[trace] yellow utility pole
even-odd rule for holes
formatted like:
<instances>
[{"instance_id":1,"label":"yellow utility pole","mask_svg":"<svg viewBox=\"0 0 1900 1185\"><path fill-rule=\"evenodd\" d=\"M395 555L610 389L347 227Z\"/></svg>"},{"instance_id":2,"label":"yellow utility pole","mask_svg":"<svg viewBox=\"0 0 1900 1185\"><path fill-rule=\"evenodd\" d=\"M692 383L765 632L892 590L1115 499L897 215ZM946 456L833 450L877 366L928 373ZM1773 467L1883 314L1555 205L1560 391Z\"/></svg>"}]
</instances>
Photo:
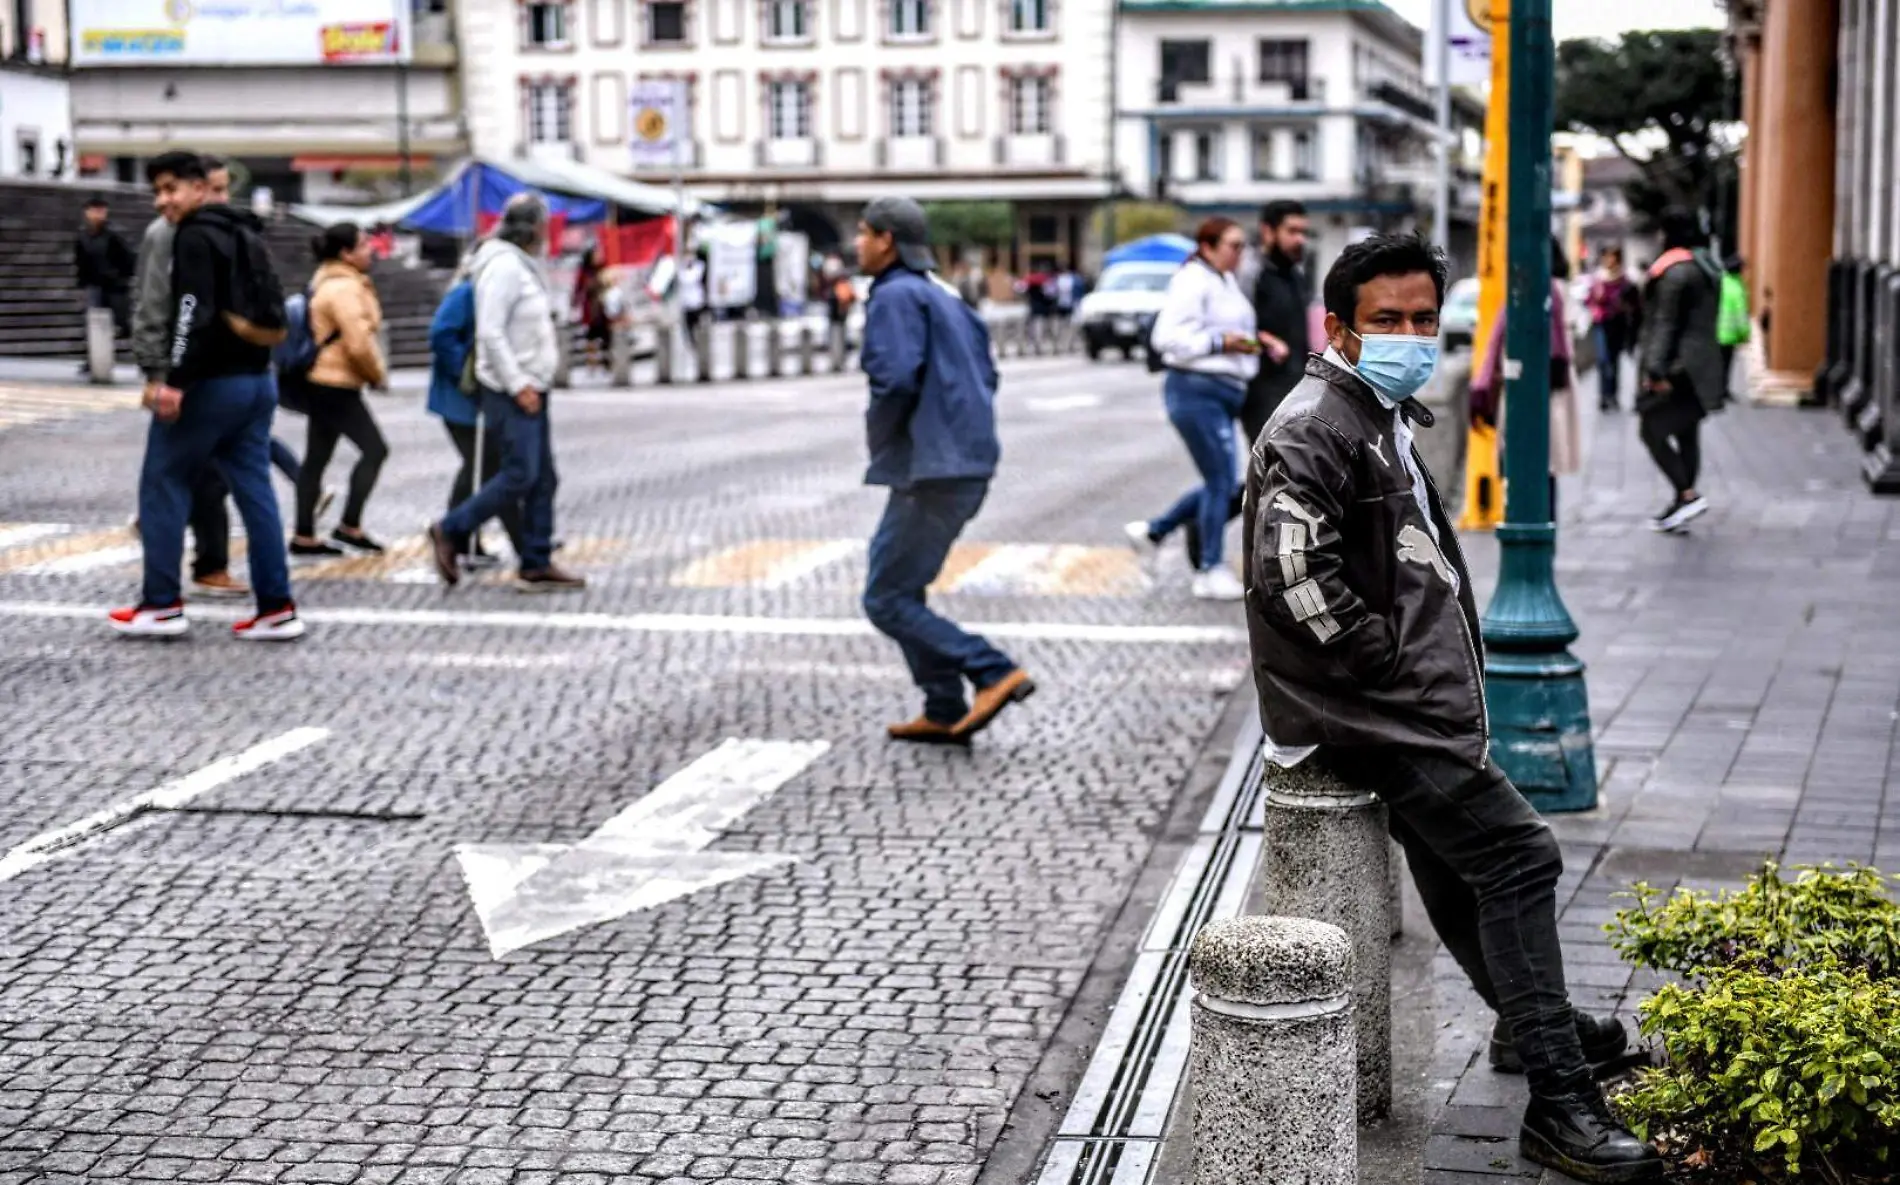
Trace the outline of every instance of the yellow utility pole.
<instances>
[{"instance_id":1,"label":"yellow utility pole","mask_svg":"<svg viewBox=\"0 0 1900 1185\"><path fill-rule=\"evenodd\" d=\"M1473 378L1483 363L1505 304L1507 277L1506 235L1510 73L1509 50L1510 0L1466 0L1473 21L1492 36L1492 74L1485 129L1486 149L1478 245L1479 319L1473 343ZM1472 426L1468 434L1464 507L1458 527L1464 530L1492 530L1503 518L1503 497L1496 426Z\"/></svg>"}]
</instances>

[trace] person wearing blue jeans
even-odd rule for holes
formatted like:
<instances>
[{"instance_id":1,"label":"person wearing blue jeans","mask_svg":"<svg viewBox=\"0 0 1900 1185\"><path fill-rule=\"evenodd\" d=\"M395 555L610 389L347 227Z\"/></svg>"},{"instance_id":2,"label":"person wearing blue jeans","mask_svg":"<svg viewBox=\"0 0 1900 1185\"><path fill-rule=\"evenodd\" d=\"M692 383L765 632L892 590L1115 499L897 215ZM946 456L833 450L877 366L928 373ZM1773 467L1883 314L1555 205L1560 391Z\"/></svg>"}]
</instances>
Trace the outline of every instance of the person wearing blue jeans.
<instances>
[{"instance_id":1,"label":"person wearing blue jeans","mask_svg":"<svg viewBox=\"0 0 1900 1185\"><path fill-rule=\"evenodd\" d=\"M468 540L488 519L512 517L518 506L522 535L519 562L522 572L545 572L551 568L555 497L558 486L547 403L543 402L536 414L529 414L511 397L485 388L480 393L487 430L497 435L502 453L501 469L473 494L439 521L440 532L450 540Z\"/></svg>"},{"instance_id":2,"label":"person wearing blue jeans","mask_svg":"<svg viewBox=\"0 0 1900 1185\"><path fill-rule=\"evenodd\" d=\"M971 478L919 482L906 489L893 490L870 544L863 607L871 624L898 644L917 687L925 693L924 719L954 728L970 711L963 684L966 678L978 687L992 686L1012 674L1018 664L983 638L971 634L928 608L925 589L937 578L957 538L986 501L988 479Z\"/></svg>"},{"instance_id":3,"label":"person wearing blue jeans","mask_svg":"<svg viewBox=\"0 0 1900 1185\"><path fill-rule=\"evenodd\" d=\"M1234 278L1247 242L1244 231L1231 218L1211 217L1197 228L1197 251L1172 278L1150 338L1168 373L1163 390L1168 417L1181 437L1203 481L1157 519L1126 523L1125 536L1138 551L1151 554L1176 529L1191 523L1190 556L1196 566L1192 595L1207 601L1239 601L1246 591L1232 569L1224 563L1223 535L1239 482L1234 422L1241 414L1262 353L1281 363L1291 355L1285 341L1257 330L1254 304Z\"/></svg>"},{"instance_id":4,"label":"person wearing blue jeans","mask_svg":"<svg viewBox=\"0 0 1900 1185\"><path fill-rule=\"evenodd\" d=\"M889 488L888 503L869 547L869 567L862 603L870 623L897 644L925 701L922 716L887 728L890 739L915 744L968 745L1004 708L1027 699L1036 688L1028 673L995 647L931 610L925 600L958 537L982 506L1000 455L993 410L997 379L987 329L952 287L935 278L926 218L919 204L907 198L882 198L867 205L859 224L855 247L862 272L875 276L867 303L860 362L870 388L865 427L870 458L865 484ZM967 699L965 682L976 689Z\"/></svg>"},{"instance_id":5,"label":"person wearing blue jeans","mask_svg":"<svg viewBox=\"0 0 1900 1185\"><path fill-rule=\"evenodd\" d=\"M1185 493L1173 506L1146 526L1149 537L1161 540L1179 528L1192 523L1200 540L1200 570L1219 569L1224 559L1224 535L1230 504L1239 484L1235 423L1246 397L1246 389L1222 378L1182 371L1170 372L1164 381L1164 399L1169 419L1182 439L1204 484Z\"/></svg>"}]
</instances>

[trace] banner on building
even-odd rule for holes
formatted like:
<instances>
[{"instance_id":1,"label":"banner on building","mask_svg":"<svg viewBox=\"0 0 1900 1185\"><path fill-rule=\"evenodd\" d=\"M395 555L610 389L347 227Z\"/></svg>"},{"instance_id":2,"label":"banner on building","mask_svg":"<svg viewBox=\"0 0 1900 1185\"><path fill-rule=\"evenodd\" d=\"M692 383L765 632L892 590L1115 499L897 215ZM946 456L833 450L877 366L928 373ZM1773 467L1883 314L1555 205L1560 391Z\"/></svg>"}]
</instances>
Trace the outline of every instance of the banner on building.
<instances>
[{"instance_id":1,"label":"banner on building","mask_svg":"<svg viewBox=\"0 0 1900 1185\"><path fill-rule=\"evenodd\" d=\"M708 258L707 287L708 303L715 308L737 308L752 304L758 294L758 222L748 219L716 224L702 229L702 239L706 245Z\"/></svg>"},{"instance_id":2,"label":"banner on building","mask_svg":"<svg viewBox=\"0 0 1900 1185\"><path fill-rule=\"evenodd\" d=\"M630 147L632 164L637 167L682 167L688 163L688 107L687 84L684 80L644 80L633 83L630 89Z\"/></svg>"},{"instance_id":3,"label":"banner on building","mask_svg":"<svg viewBox=\"0 0 1900 1185\"><path fill-rule=\"evenodd\" d=\"M410 6L407 0L157 0L69 0L73 66L82 67L176 65L221 66L390 64L412 60Z\"/></svg>"}]
</instances>

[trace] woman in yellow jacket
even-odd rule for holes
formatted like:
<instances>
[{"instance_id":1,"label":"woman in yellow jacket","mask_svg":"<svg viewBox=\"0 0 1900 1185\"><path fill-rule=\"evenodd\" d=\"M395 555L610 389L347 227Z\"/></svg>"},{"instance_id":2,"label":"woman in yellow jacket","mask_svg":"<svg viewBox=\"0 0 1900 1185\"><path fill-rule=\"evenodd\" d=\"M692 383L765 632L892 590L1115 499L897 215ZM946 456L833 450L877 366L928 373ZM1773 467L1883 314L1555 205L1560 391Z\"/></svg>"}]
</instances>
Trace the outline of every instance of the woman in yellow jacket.
<instances>
[{"instance_id":1,"label":"woman in yellow jacket","mask_svg":"<svg viewBox=\"0 0 1900 1185\"><path fill-rule=\"evenodd\" d=\"M378 337L383 317L375 288L367 273L373 255L369 238L354 223L338 223L315 238L311 246L319 264L310 284L309 314L311 334L319 349L301 392L309 424L303 468L297 486L296 526L289 550L292 556L339 556L348 551L377 554L385 549L362 530L360 519L389 450L364 398L365 388L384 388L388 374ZM318 538L316 521L324 474L339 438L348 439L358 450L341 519L328 541Z\"/></svg>"}]
</instances>

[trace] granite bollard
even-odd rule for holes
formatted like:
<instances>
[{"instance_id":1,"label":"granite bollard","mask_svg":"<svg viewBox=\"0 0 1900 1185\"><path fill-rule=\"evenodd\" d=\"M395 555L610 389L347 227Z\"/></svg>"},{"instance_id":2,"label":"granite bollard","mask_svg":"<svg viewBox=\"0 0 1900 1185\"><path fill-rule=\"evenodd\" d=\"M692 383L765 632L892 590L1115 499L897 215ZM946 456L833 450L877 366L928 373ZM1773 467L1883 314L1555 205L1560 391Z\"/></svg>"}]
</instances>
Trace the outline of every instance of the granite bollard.
<instances>
[{"instance_id":1,"label":"granite bollard","mask_svg":"<svg viewBox=\"0 0 1900 1185\"><path fill-rule=\"evenodd\" d=\"M611 331L610 350L611 381L614 387L624 388L632 386L633 341L631 328L624 326L615 326Z\"/></svg>"},{"instance_id":2,"label":"granite bollard","mask_svg":"<svg viewBox=\"0 0 1900 1185\"><path fill-rule=\"evenodd\" d=\"M570 383L573 363L574 347L572 326L565 322L556 322L557 351L556 367L551 385L556 389L566 389Z\"/></svg>"},{"instance_id":3,"label":"granite bollard","mask_svg":"<svg viewBox=\"0 0 1900 1185\"><path fill-rule=\"evenodd\" d=\"M1316 919L1340 927L1353 941L1356 980L1354 990L1359 1115L1362 1121L1377 1121L1389 1114L1392 1094L1391 1042L1391 858L1386 808L1375 796L1342 783L1322 766L1310 760L1290 770L1269 763L1265 773L1265 853L1262 860L1262 909L1266 914Z\"/></svg>"},{"instance_id":4,"label":"granite bollard","mask_svg":"<svg viewBox=\"0 0 1900 1185\"><path fill-rule=\"evenodd\" d=\"M115 324L112 310L108 308L89 308L86 317L86 354L90 381L96 384L110 384L113 380L115 353Z\"/></svg>"},{"instance_id":5,"label":"granite bollard","mask_svg":"<svg viewBox=\"0 0 1900 1185\"><path fill-rule=\"evenodd\" d=\"M799 360L799 375L809 376L814 373L813 362L815 333L809 322L801 320L796 327L796 349Z\"/></svg>"},{"instance_id":6,"label":"granite bollard","mask_svg":"<svg viewBox=\"0 0 1900 1185\"><path fill-rule=\"evenodd\" d=\"M1190 978L1194 989L1189 1067L1192 1090L1192 1185L1248 1185L1297 1181L1305 1185L1356 1185L1358 1179L1355 1077L1347 1070L1354 1047L1353 943L1340 928L1310 919L1248 916L1207 925L1197 936L1190 954Z\"/></svg>"},{"instance_id":7,"label":"granite bollard","mask_svg":"<svg viewBox=\"0 0 1900 1185\"><path fill-rule=\"evenodd\" d=\"M750 378L755 353L753 331L755 323L749 319L735 322L733 328L734 357L732 379L742 381Z\"/></svg>"}]
</instances>

